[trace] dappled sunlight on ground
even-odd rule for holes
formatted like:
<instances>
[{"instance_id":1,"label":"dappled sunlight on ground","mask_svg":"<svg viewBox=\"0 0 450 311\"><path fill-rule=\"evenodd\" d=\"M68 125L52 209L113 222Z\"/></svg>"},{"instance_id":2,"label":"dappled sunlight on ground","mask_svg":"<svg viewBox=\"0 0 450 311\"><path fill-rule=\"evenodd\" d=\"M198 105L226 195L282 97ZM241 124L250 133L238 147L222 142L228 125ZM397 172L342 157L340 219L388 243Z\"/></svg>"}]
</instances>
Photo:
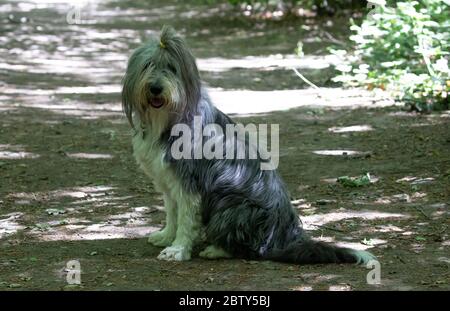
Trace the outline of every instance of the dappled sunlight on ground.
<instances>
[{"instance_id":1,"label":"dappled sunlight on ground","mask_svg":"<svg viewBox=\"0 0 450 311\"><path fill-rule=\"evenodd\" d=\"M99 67L100 64L96 62L83 59L78 59L67 60L65 55L58 56L62 59L53 59L43 58L40 50L31 50L26 51L18 49L12 49L11 54L16 54L20 57L16 60L17 64L5 63L0 63L0 69L13 71L18 73L31 74L54 74L62 76L60 77L69 76L77 77L79 81L83 77L83 81L90 80L97 82L102 82L102 80L106 82L105 78L111 77L111 75L119 75L123 70L127 60L122 54L120 59L113 59L120 56L113 54L108 58L108 55L103 55L105 60L104 66L113 64L111 63L121 64L115 68L110 66L106 67ZM36 54L41 54L37 58L32 52ZM59 57L54 55L53 55L50 57ZM111 64L106 61L110 60ZM32 38L36 40L36 36Z\"/></svg>"},{"instance_id":2,"label":"dappled sunlight on ground","mask_svg":"<svg viewBox=\"0 0 450 311\"><path fill-rule=\"evenodd\" d=\"M328 184L334 184L338 183L338 177L334 177L336 178L322 178L321 181ZM377 183L380 179L381 178L370 173L370 183L372 184ZM359 178L362 176L345 176L351 179L354 179ZM361 202L356 202L359 204L361 204Z\"/></svg>"},{"instance_id":3,"label":"dappled sunlight on ground","mask_svg":"<svg viewBox=\"0 0 450 311\"><path fill-rule=\"evenodd\" d=\"M279 68L290 69L293 67L301 69L324 69L330 67L332 64L337 66L340 62L338 57L333 55L321 56L305 56L300 58L296 55L287 55L277 54L279 55L257 56L248 56L238 59L214 58L199 58L197 62L201 71L220 72L238 68L247 69L253 69L266 70Z\"/></svg>"},{"instance_id":4,"label":"dappled sunlight on ground","mask_svg":"<svg viewBox=\"0 0 450 311\"><path fill-rule=\"evenodd\" d=\"M309 266L239 259L208 261L197 257L197 249L191 262L169 263L155 259L161 249L148 244L145 237L165 225L162 198L135 163L130 142L131 131L121 107L121 83L128 57L139 44L158 32L163 24L171 24L186 38L198 60L200 71L213 100L221 110L245 124L280 124L280 173L291 195L291 202L309 234L315 239L374 253L382 263L382 289L412 289L443 288L448 282L449 210L447 142L449 112L422 114L400 111L386 93L361 89L343 90L331 82L335 60L327 50L330 41L323 40L323 29L339 39L348 38L347 30L339 37L346 24L337 22L324 29L323 21L310 20L274 22L241 20L227 5L204 5L186 1L163 0L147 1L112 0L81 2L81 20L79 24L68 24L66 18L75 3L56 0L2 1L0 12L6 17L0 20L0 226L0 289L19 285L24 289L61 289L66 285L63 276L55 277L53 272L62 269L68 259L79 258L83 267L83 289L200 289L353 290L378 288L366 284L366 268L347 265L323 265ZM369 172L371 182L357 188L336 181L341 176L360 177ZM310 89L290 68L294 67L322 89ZM304 44L305 57L292 55L300 39ZM25 281L20 275L25 273L32 279ZM302 31L301 25L308 25L308 31Z\"/></svg>"},{"instance_id":5,"label":"dappled sunlight on ground","mask_svg":"<svg viewBox=\"0 0 450 311\"><path fill-rule=\"evenodd\" d=\"M298 107L307 107L354 108L363 107L374 108L393 105L393 103L391 99L376 96L371 92L363 90L357 90L331 89L323 88L319 91L312 89L301 90L263 91L256 91L242 90L230 91L215 89L210 89L210 96L217 107L226 113L233 114L253 114L286 110Z\"/></svg>"},{"instance_id":6,"label":"dappled sunlight on ground","mask_svg":"<svg viewBox=\"0 0 450 311\"><path fill-rule=\"evenodd\" d=\"M297 200L292 200L291 203L295 208L302 209L302 210L306 209L310 209L311 207L311 203L306 201L305 199L295 199Z\"/></svg>"},{"instance_id":7,"label":"dappled sunlight on ground","mask_svg":"<svg viewBox=\"0 0 450 311\"><path fill-rule=\"evenodd\" d=\"M12 193L6 197L16 199L16 204L23 206L41 204L50 207L45 210L47 217L41 214L41 221L28 229L25 233L42 241L112 239L123 238L138 238L143 237L159 228L148 224L152 221L150 215L161 207L135 207L130 210L126 202L132 196L115 196L114 187L106 186L87 186L67 189L60 189L46 192ZM0 222L3 234L12 233L25 229L27 227L19 225L23 213L2 215L7 218ZM125 212L115 213L110 209L104 217L98 218L99 213L98 208L111 208ZM94 220L92 215L97 215Z\"/></svg>"},{"instance_id":8,"label":"dappled sunlight on ground","mask_svg":"<svg viewBox=\"0 0 450 311\"><path fill-rule=\"evenodd\" d=\"M289 289L296 291L312 291L313 289L313 287L308 285L299 285L301 286L296 286Z\"/></svg>"},{"instance_id":9,"label":"dappled sunlight on ground","mask_svg":"<svg viewBox=\"0 0 450 311\"><path fill-rule=\"evenodd\" d=\"M329 291L351 291L352 289L352 287L350 285L346 284L341 284L339 285L332 285L329 287Z\"/></svg>"},{"instance_id":10,"label":"dappled sunlight on ground","mask_svg":"<svg viewBox=\"0 0 450 311\"><path fill-rule=\"evenodd\" d=\"M419 192L415 192L410 195L405 193L396 194L388 196L383 196L377 199L372 203L377 204L382 204L403 203L411 203L423 199L426 195L426 193ZM365 204L361 202L357 202L363 204Z\"/></svg>"},{"instance_id":11,"label":"dappled sunlight on ground","mask_svg":"<svg viewBox=\"0 0 450 311\"><path fill-rule=\"evenodd\" d=\"M299 276L301 283L305 283L304 285L300 285L291 287L290 290L299 291L325 290L334 291L348 291L352 290L352 286L344 283L324 286L323 284L335 283L339 283L338 279L341 279L341 275L326 274L314 273L304 273Z\"/></svg>"},{"instance_id":12,"label":"dappled sunlight on ground","mask_svg":"<svg viewBox=\"0 0 450 311\"><path fill-rule=\"evenodd\" d=\"M345 156L350 155L348 156L355 155L359 155L364 153L364 152L352 150L317 150L312 152L315 154L320 155L340 156Z\"/></svg>"},{"instance_id":13,"label":"dappled sunlight on ground","mask_svg":"<svg viewBox=\"0 0 450 311\"><path fill-rule=\"evenodd\" d=\"M305 229L314 229L315 226L319 226L327 224L333 222L337 222L346 219L359 218L363 220L386 219L405 219L411 216L407 214L382 212L374 210L349 210L341 209L337 211L324 214L318 214L303 216L302 219L305 225Z\"/></svg>"},{"instance_id":14,"label":"dappled sunlight on ground","mask_svg":"<svg viewBox=\"0 0 450 311\"><path fill-rule=\"evenodd\" d=\"M370 245L366 245L362 243L364 240L356 242L340 241L335 243L337 246L355 249L358 250L369 250L372 248L377 247L381 245L389 243L388 242L388 240L377 238L371 238L370 241Z\"/></svg>"},{"instance_id":15,"label":"dappled sunlight on ground","mask_svg":"<svg viewBox=\"0 0 450 311\"><path fill-rule=\"evenodd\" d=\"M339 127L332 127L328 129L330 132L337 133L359 132L361 132L369 131L373 130L372 126L368 125L353 125L355 126Z\"/></svg>"},{"instance_id":16,"label":"dappled sunlight on ground","mask_svg":"<svg viewBox=\"0 0 450 311\"><path fill-rule=\"evenodd\" d=\"M377 225L372 229L369 228L370 231L375 232L387 233L392 232L401 232L405 231L401 228L397 226L391 224L387 224L385 225Z\"/></svg>"},{"instance_id":17,"label":"dappled sunlight on ground","mask_svg":"<svg viewBox=\"0 0 450 311\"><path fill-rule=\"evenodd\" d=\"M7 235L15 233L25 228L25 226L20 225L19 222L20 219L23 215L23 213L17 212L13 213L12 213L4 215L0 215L0 238L2 238L6 236Z\"/></svg>"},{"instance_id":18,"label":"dappled sunlight on ground","mask_svg":"<svg viewBox=\"0 0 450 311\"><path fill-rule=\"evenodd\" d=\"M65 240L69 241L90 240L118 239L135 238L142 238L147 236L151 233L160 229L158 227L147 225L124 225L120 223L114 224L108 223L98 223L87 225L67 226L61 225L63 226L52 227L43 232L42 232L37 229L30 231L30 234L42 241L56 241Z\"/></svg>"},{"instance_id":19,"label":"dappled sunlight on ground","mask_svg":"<svg viewBox=\"0 0 450 311\"><path fill-rule=\"evenodd\" d=\"M96 104L82 102L77 100L71 100L60 98L54 98L53 95L45 96L40 95L32 96L26 96L17 94L18 96L11 95L11 97L4 101L0 100L0 110L3 106L7 110L22 108L24 109L29 108L34 108L46 110L61 115L78 117L81 119L92 119L105 118L118 117L123 115L121 107L119 103L114 104L102 103L94 103ZM12 108L6 108L12 106L7 103L13 101L13 98L20 100L20 103L15 104Z\"/></svg>"},{"instance_id":20,"label":"dappled sunlight on ground","mask_svg":"<svg viewBox=\"0 0 450 311\"><path fill-rule=\"evenodd\" d=\"M121 82L128 58L134 48L156 33L163 16L169 19L176 16L179 20L208 19L223 13L224 6L215 7L176 3L155 2L150 5L141 4L135 7L115 1L93 1L68 4L62 1L36 1L27 3L7 4L0 8L10 14L10 21L4 22L11 36L2 38L5 48L0 48L1 63L0 70L6 74L6 85L1 85L0 112L23 108L39 108L59 114L87 119L111 118L122 115L120 102ZM256 78L264 84L266 79L275 79L266 76L268 70L282 70L286 80L293 81L291 87L268 83L269 92L252 90L252 80L244 79L237 89L219 82L220 88L210 88L211 98L224 113L247 115L279 111L306 106L331 107L379 107L394 104L387 94L370 92L365 90L350 90L323 88L319 92L310 89L296 90L304 83L292 73L291 66L310 72L323 70L338 62L338 58L332 55L307 55L300 57L292 54L295 45L289 52L278 52L267 55L236 55L227 57L210 55L198 57L199 70L205 73L222 73L240 69L248 72L262 71ZM208 43L204 48L196 46L197 38L206 36L212 40L216 39L213 30L189 31L183 26L178 29L182 35L187 37L193 48L202 54L203 49L217 45ZM249 33L236 28L231 35L223 32L217 39L221 44L228 42L241 45L237 52L249 43L238 41L247 38ZM266 42L266 36L277 34L277 29L262 31L253 31L252 36ZM67 23L67 15L75 8L79 9L81 23ZM58 34L54 32L53 26L46 23L50 15L59 28ZM97 101L108 94L108 100ZM19 21L23 16L29 18L23 22ZM17 18L20 27L14 27ZM110 23L117 23L117 27L111 27ZM83 95L87 98L81 100L77 97ZM52 83L44 83L46 78Z\"/></svg>"},{"instance_id":21,"label":"dappled sunlight on ground","mask_svg":"<svg viewBox=\"0 0 450 311\"><path fill-rule=\"evenodd\" d=\"M69 95L80 94L102 94L119 93L121 89L120 85L100 85L96 86L76 87L61 87L54 89L26 89L10 88L12 89L4 88L3 91L4 94L16 95L20 95L37 96L44 95L48 96L55 95L64 95L71 94ZM67 105L62 104L62 109L66 109L71 107L76 108L72 105ZM46 108L45 106L41 108Z\"/></svg>"},{"instance_id":22,"label":"dappled sunlight on ground","mask_svg":"<svg viewBox=\"0 0 450 311\"><path fill-rule=\"evenodd\" d=\"M427 184L432 182L436 179L433 177L425 177L423 178L421 177L407 176L396 180L397 183L406 182L410 182L411 185Z\"/></svg>"},{"instance_id":23,"label":"dappled sunlight on ground","mask_svg":"<svg viewBox=\"0 0 450 311\"><path fill-rule=\"evenodd\" d=\"M359 240L361 241L354 242L350 240L355 240L355 238L347 238L349 241L335 240L337 239L333 236L328 236L320 235L322 236L315 237L314 240L330 243L334 244L340 247L350 248L358 250L369 250L369 249L380 245L385 244L389 241L382 239L376 238L372 238L370 239L370 243L365 243L363 239Z\"/></svg>"},{"instance_id":24,"label":"dappled sunlight on ground","mask_svg":"<svg viewBox=\"0 0 450 311\"><path fill-rule=\"evenodd\" d=\"M112 155L108 154L104 154L86 153L67 153L67 156L70 158L83 159L112 159L113 157Z\"/></svg>"},{"instance_id":25,"label":"dappled sunlight on ground","mask_svg":"<svg viewBox=\"0 0 450 311\"><path fill-rule=\"evenodd\" d=\"M99 196L107 195L109 191L113 191L114 187L108 186L86 186L84 187L76 187L68 189L61 189L50 191L37 192L33 192L25 193L26 192L8 194L7 197L19 199L35 200L40 201L45 201L59 199L64 197L77 198L87 198Z\"/></svg>"},{"instance_id":26,"label":"dappled sunlight on ground","mask_svg":"<svg viewBox=\"0 0 450 311\"><path fill-rule=\"evenodd\" d=\"M19 145L0 144L0 159L35 159L41 156L37 154L24 151L24 147Z\"/></svg>"},{"instance_id":27,"label":"dappled sunlight on ground","mask_svg":"<svg viewBox=\"0 0 450 311\"><path fill-rule=\"evenodd\" d=\"M116 196L109 193L104 194L100 193L97 195L90 195L83 199L71 202L70 205L76 206L80 206L82 207L87 205L91 205L94 207L103 207L110 206L123 207L127 207L127 199L129 199L133 196ZM88 210L91 211L93 210Z\"/></svg>"}]
</instances>

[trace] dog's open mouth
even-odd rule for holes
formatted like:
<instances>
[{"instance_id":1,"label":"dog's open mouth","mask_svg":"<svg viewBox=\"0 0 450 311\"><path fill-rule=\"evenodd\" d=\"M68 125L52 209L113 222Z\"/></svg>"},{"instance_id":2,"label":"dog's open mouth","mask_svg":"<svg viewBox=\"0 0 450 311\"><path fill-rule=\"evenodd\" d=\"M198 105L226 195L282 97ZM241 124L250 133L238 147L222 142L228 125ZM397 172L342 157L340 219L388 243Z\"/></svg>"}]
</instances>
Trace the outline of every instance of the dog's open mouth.
<instances>
[{"instance_id":1,"label":"dog's open mouth","mask_svg":"<svg viewBox=\"0 0 450 311\"><path fill-rule=\"evenodd\" d=\"M151 99L150 98L149 104L153 107L157 109L161 108L164 104L165 102L163 98L156 97Z\"/></svg>"}]
</instances>

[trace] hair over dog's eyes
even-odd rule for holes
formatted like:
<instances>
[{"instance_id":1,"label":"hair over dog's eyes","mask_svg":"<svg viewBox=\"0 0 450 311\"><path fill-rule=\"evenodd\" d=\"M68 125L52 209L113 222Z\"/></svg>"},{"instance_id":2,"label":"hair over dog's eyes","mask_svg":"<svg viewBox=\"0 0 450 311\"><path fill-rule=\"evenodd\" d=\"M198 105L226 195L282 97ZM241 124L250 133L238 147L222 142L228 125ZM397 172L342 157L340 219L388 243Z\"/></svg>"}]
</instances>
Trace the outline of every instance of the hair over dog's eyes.
<instances>
[{"instance_id":1,"label":"hair over dog's eyes","mask_svg":"<svg viewBox=\"0 0 450 311\"><path fill-rule=\"evenodd\" d=\"M170 64L169 63L168 68L173 74L176 74L177 72L176 68L172 65Z\"/></svg>"},{"instance_id":2,"label":"hair over dog's eyes","mask_svg":"<svg viewBox=\"0 0 450 311\"><path fill-rule=\"evenodd\" d=\"M147 62L144 66L143 69L143 71L147 70L150 66L152 63L151 62Z\"/></svg>"}]
</instances>

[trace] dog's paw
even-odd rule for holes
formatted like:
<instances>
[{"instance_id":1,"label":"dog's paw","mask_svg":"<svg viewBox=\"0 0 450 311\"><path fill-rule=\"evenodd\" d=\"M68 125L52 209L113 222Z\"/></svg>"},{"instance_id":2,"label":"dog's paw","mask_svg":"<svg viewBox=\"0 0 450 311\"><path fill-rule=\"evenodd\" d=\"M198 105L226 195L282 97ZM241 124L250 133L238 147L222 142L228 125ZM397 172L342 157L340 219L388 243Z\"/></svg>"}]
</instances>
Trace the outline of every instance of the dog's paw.
<instances>
[{"instance_id":1,"label":"dog's paw","mask_svg":"<svg viewBox=\"0 0 450 311\"><path fill-rule=\"evenodd\" d=\"M199 253L199 256L206 259L212 259L227 258L231 258L231 255L227 252L221 248L217 247L213 245L207 246L204 250Z\"/></svg>"},{"instance_id":2,"label":"dog's paw","mask_svg":"<svg viewBox=\"0 0 450 311\"><path fill-rule=\"evenodd\" d=\"M179 245L175 245L177 246L171 246L167 247L159 254L158 259L162 260L171 261L183 261L190 260L191 258L191 251L188 247Z\"/></svg>"},{"instance_id":3,"label":"dog's paw","mask_svg":"<svg viewBox=\"0 0 450 311\"><path fill-rule=\"evenodd\" d=\"M376 261L377 259L374 255L367 251L359 250L355 250L353 253L355 257L356 261L356 264L365 266L366 265L371 261L374 260Z\"/></svg>"},{"instance_id":4,"label":"dog's paw","mask_svg":"<svg viewBox=\"0 0 450 311\"><path fill-rule=\"evenodd\" d=\"M166 247L167 246L171 245L175 237L172 235L168 234L166 230L164 228L163 230L151 233L148 238L148 243L150 243L156 246Z\"/></svg>"}]
</instances>

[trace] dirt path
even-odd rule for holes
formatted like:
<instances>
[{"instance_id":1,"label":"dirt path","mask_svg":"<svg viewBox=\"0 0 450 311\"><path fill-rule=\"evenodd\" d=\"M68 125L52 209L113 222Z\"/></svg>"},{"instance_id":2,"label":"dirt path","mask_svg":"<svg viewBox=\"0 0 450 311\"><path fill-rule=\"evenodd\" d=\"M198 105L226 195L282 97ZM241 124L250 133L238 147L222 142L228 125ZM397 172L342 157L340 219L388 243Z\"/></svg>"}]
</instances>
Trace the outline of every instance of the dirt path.
<instances>
[{"instance_id":1,"label":"dirt path","mask_svg":"<svg viewBox=\"0 0 450 311\"><path fill-rule=\"evenodd\" d=\"M308 32L300 31L300 26L309 22L252 22L238 17L226 8L179 5L164 1L150 7L146 2L96 2L80 11L85 24L66 24L66 14L71 8L64 4L20 4L1 1L0 9L0 289L126 289L171 290L176 289L309 290L450 289L449 250L450 159L449 113L419 115L403 112L397 107L376 108L364 92L357 95L336 89L341 101L355 103L345 108L332 107L333 101L316 98L321 107L305 107L256 115L236 114L235 119L244 123L280 123L280 172L287 183L306 228L317 238L372 251L381 261L382 285L368 285L366 279L367 269L346 265L298 266L278 263L235 260L206 261L198 258L182 263L161 262L156 259L159 249L146 244L145 235L163 226L162 200L132 159L129 128L121 112L119 92L121 79L130 50L165 23L172 24L186 36L199 60L202 76L212 89L228 96L236 89L251 90L244 102L252 102L254 91L299 89L303 85L286 69L298 38L305 41L306 62L294 63L317 84L329 86L330 70L312 66L314 58L320 64L327 64L324 46L312 39L331 29L326 22L312 23ZM334 182L338 176L359 176L367 172L375 177L376 183L360 188L348 188ZM67 261L80 260L82 272L82 286L67 286L64 270ZM249 56L272 60L255 67L246 67L250 62L233 63ZM334 29L333 36L342 40L346 32ZM299 106L307 97L298 96Z\"/></svg>"}]
</instances>

